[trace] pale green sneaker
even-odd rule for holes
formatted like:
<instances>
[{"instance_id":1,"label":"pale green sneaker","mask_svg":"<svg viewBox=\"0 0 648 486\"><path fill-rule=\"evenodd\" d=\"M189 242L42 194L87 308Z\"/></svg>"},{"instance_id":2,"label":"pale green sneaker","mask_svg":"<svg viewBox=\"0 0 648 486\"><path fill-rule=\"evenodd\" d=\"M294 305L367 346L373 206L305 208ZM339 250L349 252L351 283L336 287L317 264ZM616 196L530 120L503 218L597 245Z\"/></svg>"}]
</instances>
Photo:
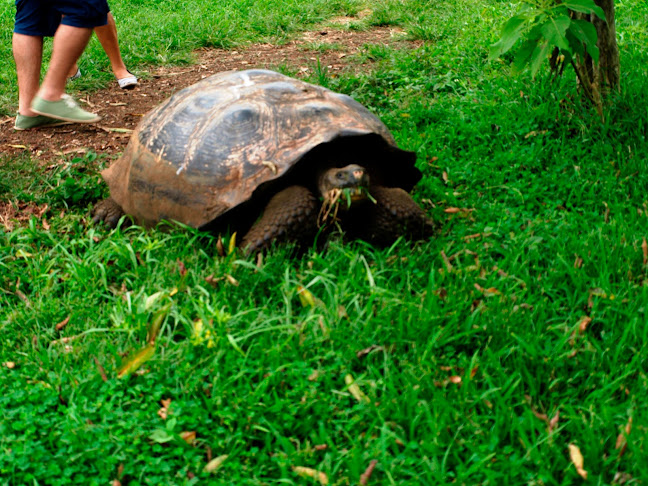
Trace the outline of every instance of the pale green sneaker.
<instances>
[{"instance_id":1,"label":"pale green sneaker","mask_svg":"<svg viewBox=\"0 0 648 486\"><path fill-rule=\"evenodd\" d=\"M19 114L16 117L14 128L16 130L28 130L37 128L54 127L69 124L69 122L55 119L41 115L31 116L26 116Z\"/></svg>"},{"instance_id":2,"label":"pale green sneaker","mask_svg":"<svg viewBox=\"0 0 648 486\"><path fill-rule=\"evenodd\" d=\"M65 93L59 101L48 101L41 98L40 96L36 96L32 102L31 108L35 113L59 120L74 123L95 123L102 119L99 115L83 110L76 102L73 98Z\"/></svg>"}]
</instances>

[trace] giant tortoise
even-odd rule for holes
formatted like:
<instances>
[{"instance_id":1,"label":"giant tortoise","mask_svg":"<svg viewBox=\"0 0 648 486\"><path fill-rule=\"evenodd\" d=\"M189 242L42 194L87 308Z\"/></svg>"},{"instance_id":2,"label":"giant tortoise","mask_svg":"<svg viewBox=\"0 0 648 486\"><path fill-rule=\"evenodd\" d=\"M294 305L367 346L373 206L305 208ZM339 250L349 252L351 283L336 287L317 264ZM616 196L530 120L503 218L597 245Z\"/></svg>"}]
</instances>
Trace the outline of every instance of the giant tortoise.
<instances>
[{"instance_id":1,"label":"giant tortoise","mask_svg":"<svg viewBox=\"0 0 648 486\"><path fill-rule=\"evenodd\" d=\"M350 237L363 239L378 245L388 245L401 235L422 239L432 233L434 223L408 194L422 176L414 164L416 155L398 148L386 126L368 110L348 96L267 70L248 70L222 73L207 78L175 94L148 114L137 127L123 155L102 174L109 187L111 196L94 207L93 220L115 227L123 214L131 215L140 225L151 226L163 220L174 220L196 228L219 231L227 227L242 234L241 245L248 253L262 250L277 242L307 243L337 227Z\"/></svg>"}]
</instances>

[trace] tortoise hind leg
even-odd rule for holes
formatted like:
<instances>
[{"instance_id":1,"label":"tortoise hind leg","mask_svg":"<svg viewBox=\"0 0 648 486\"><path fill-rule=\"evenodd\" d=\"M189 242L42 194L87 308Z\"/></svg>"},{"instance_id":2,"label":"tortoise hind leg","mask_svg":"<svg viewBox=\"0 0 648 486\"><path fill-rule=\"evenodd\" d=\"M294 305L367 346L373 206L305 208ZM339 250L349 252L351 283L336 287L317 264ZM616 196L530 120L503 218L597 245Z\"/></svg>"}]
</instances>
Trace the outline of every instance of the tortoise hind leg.
<instances>
[{"instance_id":1,"label":"tortoise hind leg","mask_svg":"<svg viewBox=\"0 0 648 486\"><path fill-rule=\"evenodd\" d=\"M317 199L307 188L300 186L291 186L274 195L266 206L260 219L254 224L243 238L240 246L249 254L268 248L274 242L294 241L298 243L304 243L313 238L317 232L317 214L319 206Z\"/></svg>"},{"instance_id":2,"label":"tortoise hind leg","mask_svg":"<svg viewBox=\"0 0 648 486\"><path fill-rule=\"evenodd\" d=\"M412 239L423 239L432 235L435 230L435 224L418 205L407 192L399 188L390 188L378 186L371 188L371 194L376 200L376 204L367 204L364 222L357 230L357 236L362 239L378 245L386 246L392 244L398 237L402 235Z\"/></svg>"},{"instance_id":3,"label":"tortoise hind leg","mask_svg":"<svg viewBox=\"0 0 648 486\"><path fill-rule=\"evenodd\" d=\"M92 214L93 218L92 219L93 225L103 221L109 228L116 228L121 217L125 215L123 210L112 198L108 198L97 203L94 208Z\"/></svg>"}]
</instances>

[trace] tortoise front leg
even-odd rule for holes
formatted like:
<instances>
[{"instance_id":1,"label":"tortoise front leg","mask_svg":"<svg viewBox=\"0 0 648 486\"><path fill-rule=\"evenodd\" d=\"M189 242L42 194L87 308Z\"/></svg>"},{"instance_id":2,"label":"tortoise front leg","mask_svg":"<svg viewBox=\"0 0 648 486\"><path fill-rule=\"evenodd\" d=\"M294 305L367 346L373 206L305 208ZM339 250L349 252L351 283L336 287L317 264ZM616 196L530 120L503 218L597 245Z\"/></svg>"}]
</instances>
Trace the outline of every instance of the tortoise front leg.
<instances>
[{"instance_id":1,"label":"tortoise front leg","mask_svg":"<svg viewBox=\"0 0 648 486\"><path fill-rule=\"evenodd\" d=\"M369 191L376 201L375 205L370 203L366 205L366 212L363 223L357 229L358 238L383 246L390 245L401 235L413 239L423 239L432 235L435 229L435 224L418 205L407 192L399 188L390 188L375 186Z\"/></svg>"},{"instance_id":2,"label":"tortoise front leg","mask_svg":"<svg viewBox=\"0 0 648 486\"><path fill-rule=\"evenodd\" d=\"M317 216L319 205L317 199L307 188L300 186L291 186L274 195L266 206L260 219L254 224L243 238L241 244L246 253L253 253L270 247L273 242L293 241L301 244L313 239L317 232Z\"/></svg>"},{"instance_id":3,"label":"tortoise front leg","mask_svg":"<svg viewBox=\"0 0 648 486\"><path fill-rule=\"evenodd\" d=\"M93 216L92 221L94 225L102 221L110 228L116 228L121 217L125 214L123 210L112 198L108 198L97 203L94 208L92 214Z\"/></svg>"}]
</instances>

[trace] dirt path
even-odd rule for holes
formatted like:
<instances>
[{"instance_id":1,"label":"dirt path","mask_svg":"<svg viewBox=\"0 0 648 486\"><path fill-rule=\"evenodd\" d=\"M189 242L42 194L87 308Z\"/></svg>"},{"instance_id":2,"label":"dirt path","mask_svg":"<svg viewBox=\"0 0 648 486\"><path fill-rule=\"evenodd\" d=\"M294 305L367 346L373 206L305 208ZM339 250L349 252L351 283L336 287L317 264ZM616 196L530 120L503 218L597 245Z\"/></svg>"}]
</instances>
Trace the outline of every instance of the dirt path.
<instances>
[{"instance_id":1,"label":"dirt path","mask_svg":"<svg viewBox=\"0 0 648 486\"><path fill-rule=\"evenodd\" d=\"M256 68L274 68L285 66L298 72L299 76L311 75L319 60L321 66L332 76L342 72L365 70L370 69L370 62L358 63L358 55L367 44L380 44L408 48L417 47L421 43L405 41L402 32L395 28L381 27L366 31L340 30L331 28L305 33L298 39L284 45L256 44L240 50L204 50L196 52L196 64L182 67L157 67L148 72L137 88L129 91L119 89L115 82L110 88L77 98L86 108L101 115L103 119L98 125L73 125L29 131L14 131L12 118L0 119L0 152L16 155L27 151L42 164L48 165L90 150L100 153L115 156L123 151L130 137L130 132L146 113L172 94L210 75L223 71ZM18 202L0 201L0 224L27 219L30 213L38 215L42 208L34 208ZM346 19L338 19L337 25L344 24Z\"/></svg>"}]
</instances>

